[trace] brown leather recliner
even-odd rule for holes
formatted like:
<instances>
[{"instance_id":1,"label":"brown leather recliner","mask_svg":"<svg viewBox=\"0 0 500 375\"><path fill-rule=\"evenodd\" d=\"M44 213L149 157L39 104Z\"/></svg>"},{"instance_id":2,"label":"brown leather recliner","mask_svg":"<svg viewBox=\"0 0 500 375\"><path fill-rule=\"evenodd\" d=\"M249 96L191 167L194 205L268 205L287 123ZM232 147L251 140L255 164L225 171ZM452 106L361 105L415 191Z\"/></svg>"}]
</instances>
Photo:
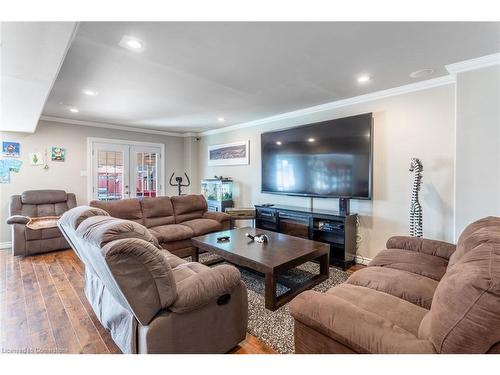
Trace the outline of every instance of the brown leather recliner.
<instances>
[{"instance_id":1,"label":"brown leather recliner","mask_svg":"<svg viewBox=\"0 0 500 375\"><path fill-rule=\"evenodd\" d=\"M301 294L289 304L295 321L295 353L500 353L500 217L488 217L470 224L461 235L456 245L440 241L400 236L390 238L387 243L387 249L380 252L370 263L368 267L355 272L346 282L323 293L308 291Z\"/></svg>"},{"instance_id":2,"label":"brown leather recliner","mask_svg":"<svg viewBox=\"0 0 500 375\"><path fill-rule=\"evenodd\" d=\"M113 339L124 353L225 353L245 339L248 317L247 292L238 269L229 265L222 265L210 268L199 263L187 262L160 248L155 238L144 226L132 221L113 218L103 210L82 205L67 212L59 220L58 225L85 266L85 294L102 325L111 332Z\"/></svg>"},{"instance_id":3,"label":"brown leather recliner","mask_svg":"<svg viewBox=\"0 0 500 375\"><path fill-rule=\"evenodd\" d=\"M74 194L59 190L32 190L23 192L21 195L13 195L10 200L10 216L7 220L7 224L12 225L12 247L13 255L20 255L25 256L57 250L67 249L70 247L58 227L54 227L39 229L31 229L26 226L30 219L49 216L60 216L65 212L72 208L76 207L76 198Z\"/></svg>"}]
</instances>

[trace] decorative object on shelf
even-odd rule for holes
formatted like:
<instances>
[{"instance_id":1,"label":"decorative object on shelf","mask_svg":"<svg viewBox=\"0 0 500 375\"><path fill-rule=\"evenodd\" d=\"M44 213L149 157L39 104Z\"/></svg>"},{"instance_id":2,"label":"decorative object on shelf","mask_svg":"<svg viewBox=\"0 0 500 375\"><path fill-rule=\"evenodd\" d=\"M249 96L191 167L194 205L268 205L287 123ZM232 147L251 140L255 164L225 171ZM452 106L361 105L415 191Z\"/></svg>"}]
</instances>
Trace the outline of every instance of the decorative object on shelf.
<instances>
[{"instance_id":1,"label":"decorative object on shelf","mask_svg":"<svg viewBox=\"0 0 500 375\"><path fill-rule=\"evenodd\" d=\"M250 235L249 233L245 233L245 236L249 238L250 238L251 241L254 241L258 243L266 243L269 241L269 237L267 235L263 234Z\"/></svg>"},{"instance_id":2,"label":"decorative object on shelf","mask_svg":"<svg viewBox=\"0 0 500 375\"><path fill-rule=\"evenodd\" d=\"M179 176L175 178L176 183L173 183L172 180L175 174L175 170L170 177L170 178L169 182L170 186L177 186L178 190L178 196L183 195L182 192L182 187L187 187L191 185L190 180L187 174L185 172L184 174L187 180L187 183L185 184L181 183L183 182L183 178Z\"/></svg>"},{"instance_id":3,"label":"decorative object on shelf","mask_svg":"<svg viewBox=\"0 0 500 375\"><path fill-rule=\"evenodd\" d=\"M22 161L21 160L13 159L0 159L0 183L5 184L11 183L10 182L10 173L12 172L16 172L16 173L20 172L20 169L22 165Z\"/></svg>"},{"instance_id":4,"label":"decorative object on shelf","mask_svg":"<svg viewBox=\"0 0 500 375\"><path fill-rule=\"evenodd\" d=\"M4 141L2 143L2 156L4 157L19 158L20 156L20 143L16 142Z\"/></svg>"},{"instance_id":5,"label":"decorative object on shelf","mask_svg":"<svg viewBox=\"0 0 500 375\"><path fill-rule=\"evenodd\" d=\"M45 164L42 156L42 153L38 152L34 152L36 153L31 153L29 154L30 164L33 166L37 166Z\"/></svg>"},{"instance_id":6,"label":"decorative object on shelf","mask_svg":"<svg viewBox=\"0 0 500 375\"><path fill-rule=\"evenodd\" d=\"M414 173L410 210L410 227L409 231L411 237L423 237L423 220L422 216L423 214L422 207L419 202L419 192L421 188L421 183L423 175L423 166L421 161L416 157L411 158L409 171Z\"/></svg>"},{"instance_id":7,"label":"decorative object on shelf","mask_svg":"<svg viewBox=\"0 0 500 375\"><path fill-rule=\"evenodd\" d=\"M225 144L208 146L208 166L236 165L245 165L249 164L249 141L241 141Z\"/></svg>"},{"instance_id":8,"label":"decorative object on shelf","mask_svg":"<svg viewBox=\"0 0 500 375\"><path fill-rule=\"evenodd\" d=\"M60 161L64 162L65 160L65 148L54 146L51 149L51 160L54 161Z\"/></svg>"},{"instance_id":9,"label":"decorative object on shelf","mask_svg":"<svg viewBox=\"0 0 500 375\"><path fill-rule=\"evenodd\" d=\"M209 210L212 211L217 211L224 212L226 208L234 206L233 197L233 180L230 178L219 176L215 176L214 178L204 179L201 183L201 192L207 201Z\"/></svg>"}]
</instances>

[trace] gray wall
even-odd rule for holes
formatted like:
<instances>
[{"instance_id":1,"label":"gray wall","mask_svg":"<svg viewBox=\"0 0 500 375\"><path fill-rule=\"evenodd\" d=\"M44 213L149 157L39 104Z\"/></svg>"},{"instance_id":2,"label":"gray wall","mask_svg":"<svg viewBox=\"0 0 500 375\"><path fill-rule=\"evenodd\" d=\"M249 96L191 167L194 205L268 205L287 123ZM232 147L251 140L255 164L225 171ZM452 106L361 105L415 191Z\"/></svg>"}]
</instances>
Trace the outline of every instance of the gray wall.
<instances>
[{"instance_id":1,"label":"gray wall","mask_svg":"<svg viewBox=\"0 0 500 375\"><path fill-rule=\"evenodd\" d=\"M456 153L456 233L457 237L467 224L482 217L490 215L500 216L500 65L466 72L457 75L457 88Z\"/></svg>"},{"instance_id":2,"label":"gray wall","mask_svg":"<svg viewBox=\"0 0 500 375\"><path fill-rule=\"evenodd\" d=\"M428 237L453 241L454 154L454 113L455 87L451 84L445 86L354 105L292 119L282 120L254 127L206 136L199 141L199 179L216 175L232 176L237 183L236 206L250 206L257 203L271 202L277 204L286 204L308 208L309 199L265 194L260 193L261 180L260 169L260 133L275 129L368 112L374 112L374 122L373 201L352 201L351 206L352 211L360 213L360 232L363 238L358 254L368 258L374 257L378 251L384 248L389 235L408 233L409 207L413 175L408 171L410 158L414 156L421 158L424 166L423 186L420 197L424 212L424 234ZM207 146L250 139L250 165L207 167ZM315 207L337 209L339 202L335 199L314 199Z\"/></svg>"},{"instance_id":3,"label":"gray wall","mask_svg":"<svg viewBox=\"0 0 500 375\"><path fill-rule=\"evenodd\" d=\"M87 204L87 178L85 174L87 167L87 137L95 137L161 143L165 143L166 171L167 179L173 171L180 173L184 171L184 145L183 138L91 127L41 121L38 126L37 130L34 134L1 132L1 139L8 141L16 141L21 143L21 159L23 163L20 173L11 173L11 184L0 184L1 212L1 223L0 242L10 241L10 228L4 224L8 214L8 207L9 197L14 194L20 194L23 190L38 189L62 189L76 194L78 204ZM49 162L50 169L45 170L40 166L31 166L29 162L29 152L42 152L52 146L66 147L66 162ZM176 188L164 183L167 195L176 195Z\"/></svg>"}]
</instances>

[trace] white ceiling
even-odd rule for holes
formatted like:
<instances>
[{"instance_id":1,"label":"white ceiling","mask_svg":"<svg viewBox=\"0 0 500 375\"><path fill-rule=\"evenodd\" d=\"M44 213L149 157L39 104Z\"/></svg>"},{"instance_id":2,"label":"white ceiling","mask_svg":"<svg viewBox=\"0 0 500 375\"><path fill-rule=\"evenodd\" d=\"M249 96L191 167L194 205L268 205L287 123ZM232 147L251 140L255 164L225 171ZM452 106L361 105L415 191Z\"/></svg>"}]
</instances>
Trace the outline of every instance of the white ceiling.
<instances>
[{"instance_id":1,"label":"white ceiling","mask_svg":"<svg viewBox=\"0 0 500 375\"><path fill-rule=\"evenodd\" d=\"M424 68L435 68L435 73L426 79L446 75L445 65L500 51L500 23L388 23L290 23L286 22L264 23L161 23L82 22L68 53L43 111L46 116L119 124L166 131L197 132L246 122L294 110L412 83L419 80L408 77L411 72ZM144 52L136 53L117 46L124 35L135 36L145 43ZM374 79L366 85L359 84L355 78L362 73L370 74ZM91 97L82 94L83 88L98 91L99 96ZM79 113L68 112L70 106L78 107ZM227 120L223 123L216 121L221 116Z\"/></svg>"},{"instance_id":2,"label":"white ceiling","mask_svg":"<svg viewBox=\"0 0 500 375\"><path fill-rule=\"evenodd\" d=\"M1 54L0 65L0 130L31 132L35 130L41 113L69 46L76 26L76 22L2 22L0 26L0 50Z\"/></svg>"}]
</instances>

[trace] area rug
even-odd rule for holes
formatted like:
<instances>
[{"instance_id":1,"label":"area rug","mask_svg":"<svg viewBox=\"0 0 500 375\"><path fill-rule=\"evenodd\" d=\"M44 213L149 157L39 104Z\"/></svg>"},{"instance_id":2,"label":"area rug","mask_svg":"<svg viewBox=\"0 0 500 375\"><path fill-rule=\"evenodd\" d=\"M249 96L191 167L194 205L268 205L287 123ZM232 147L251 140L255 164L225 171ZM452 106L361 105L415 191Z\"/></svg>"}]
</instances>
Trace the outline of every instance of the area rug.
<instances>
[{"instance_id":1,"label":"area rug","mask_svg":"<svg viewBox=\"0 0 500 375\"><path fill-rule=\"evenodd\" d=\"M246 285L248 290L249 319L248 324L248 332L280 353L287 354L294 353L293 328L293 319L291 315L287 304L273 312L265 308L264 291L264 277L256 273L240 268L242 279ZM301 283L319 272L319 264L312 262L308 262L290 271L283 275L278 279L277 290L277 294L280 295L286 292L289 288L280 283L280 279L285 285L293 285L293 283ZM334 267L330 267L330 275L328 279L314 287L313 290L324 292L336 285L345 282L349 276L346 272ZM200 262L203 263L216 257L216 255L205 253L200 255Z\"/></svg>"}]
</instances>

